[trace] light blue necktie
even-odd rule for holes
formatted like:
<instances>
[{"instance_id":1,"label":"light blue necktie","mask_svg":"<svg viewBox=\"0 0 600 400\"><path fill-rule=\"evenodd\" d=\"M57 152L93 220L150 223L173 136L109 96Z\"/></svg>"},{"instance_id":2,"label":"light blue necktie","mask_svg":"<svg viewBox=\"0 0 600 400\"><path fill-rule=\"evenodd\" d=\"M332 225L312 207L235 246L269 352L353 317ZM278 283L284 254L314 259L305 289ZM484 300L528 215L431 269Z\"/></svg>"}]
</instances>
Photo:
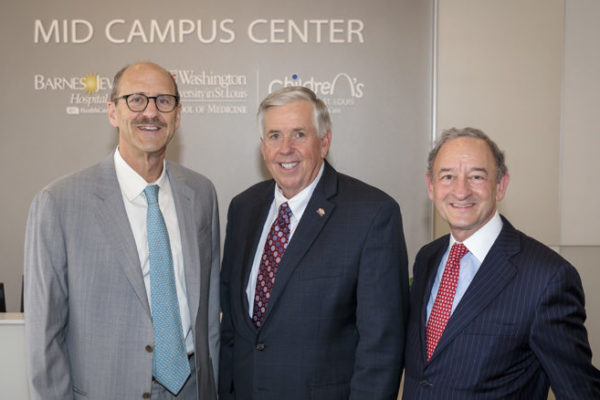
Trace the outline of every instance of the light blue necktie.
<instances>
[{"instance_id":1,"label":"light blue necktie","mask_svg":"<svg viewBox=\"0 0 600 400\"><path fill-rule=\"evenodd\" d=\"M176 290L173 264L167 228L158 204L158 185L149 185L144 190L148 204L147 213L147 231L149 251L151 291L151 304L155 343L153 362L153 374L157 381L175 395L180 391L190 374L190 368L184 342L180 313Z\"/></svg>"}]
</instances>

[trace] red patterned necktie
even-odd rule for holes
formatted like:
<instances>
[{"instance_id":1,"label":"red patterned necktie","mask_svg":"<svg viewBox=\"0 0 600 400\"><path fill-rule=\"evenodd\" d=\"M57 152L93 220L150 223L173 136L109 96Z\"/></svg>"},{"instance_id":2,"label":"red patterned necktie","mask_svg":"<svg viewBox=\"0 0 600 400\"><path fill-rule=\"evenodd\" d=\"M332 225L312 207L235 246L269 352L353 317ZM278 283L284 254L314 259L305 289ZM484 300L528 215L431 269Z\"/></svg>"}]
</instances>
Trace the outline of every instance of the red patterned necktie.
<instances>
[{"instance_id":1,"label":"red patterned necktie","mask_svg":"<svg viewBox=\"0 0 600 400\"><path fill-rule=\"evenodd\" d=\"M433 353L444 331L450 316L453 302L458 282L460 267L460 260L469 250L461 243L455 243L451 248L434 304L426 327L426 336L427 360L430 360Z\"/></svg>"},{"instance_id":2,"label":"red patterned necktie","mask_svg":"<svg viewBox=\"0 0 600 400\"><path fill-rule=\"evenodd\" d=\"M260 327L268 304L270 299L270 295L281 260L288 245L290 232L290 221L292 212L287 202L285 202L279 207L278 216L272 225L266 240L263 253L261 259L259 271L257 278L252 319L256 327Z\"/></svg>"}]
</instances>

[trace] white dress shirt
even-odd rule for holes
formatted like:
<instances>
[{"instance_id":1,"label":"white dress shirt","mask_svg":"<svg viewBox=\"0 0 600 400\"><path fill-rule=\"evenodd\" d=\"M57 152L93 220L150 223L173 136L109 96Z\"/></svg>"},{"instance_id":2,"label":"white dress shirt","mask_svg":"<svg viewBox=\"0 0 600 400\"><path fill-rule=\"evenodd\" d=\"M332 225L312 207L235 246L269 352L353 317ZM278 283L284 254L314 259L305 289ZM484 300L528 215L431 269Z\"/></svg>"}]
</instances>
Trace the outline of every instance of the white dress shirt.
<instances>
[{"instance_id":1,"label":"white dress shirt","mask_svg":"<svg viewBox=\"0 0 600 400\"><path fill-rule=\"evenodd\" d=\"M143 191L149 185L155 184L159 186L158 196L160 209L167 227L173 260L176 289L187 353L190 354L194 352L194 346L191 328L190 314L188 305L180 231L172 192L168 177L166 173L166 162L163 161L163 169L160 177L154 183L149 183L132 168L127 163L121 156L117 147L114 156L115 168L125 207L136 245L149 304L151 305L151 290L149 268L149 255L146 223L147 211L147 201Z\"/></svg>"},{"instance_id":2,"label":"white dress shirt","mask_svg":"<svg viewBox=\"0 0 600 400\"><path fill-rule=\"evenodd\" d=\"M320 180L324 170L324 163L323 163L316 178L307 187L290 199L286 198L279 187L275 184L275 190L274 199L270 207L268 215L264 224L260 240L257 247L253 263L246 292L247 294L249 309L249 315L252 319L257 278L259 272L262 255L264 251L264 246L272 225L277 218L279 207L285 202L287 202L292 212L292 216L290 220L290 235L288 241L289 244L317 184Z\"/></svg>"},{"instance_id":3,"label":"white dress shirt","mask_svg":"<svg viewBox=\"0 0 600 400\"><path fill-rule=\"evenodd\" d=\"M487 254L500 233L502 229L503 224L498 212L496 211L494 216L487 223L468 238L463 243L469 251L461 260L457 287L451 311L452 314L474 278ZM427 306L427 320L429 318L441 281L450 250L453 244L457 242L454 237L450 235L449 245L440 262Z\"/></svg>"}]
</instances>

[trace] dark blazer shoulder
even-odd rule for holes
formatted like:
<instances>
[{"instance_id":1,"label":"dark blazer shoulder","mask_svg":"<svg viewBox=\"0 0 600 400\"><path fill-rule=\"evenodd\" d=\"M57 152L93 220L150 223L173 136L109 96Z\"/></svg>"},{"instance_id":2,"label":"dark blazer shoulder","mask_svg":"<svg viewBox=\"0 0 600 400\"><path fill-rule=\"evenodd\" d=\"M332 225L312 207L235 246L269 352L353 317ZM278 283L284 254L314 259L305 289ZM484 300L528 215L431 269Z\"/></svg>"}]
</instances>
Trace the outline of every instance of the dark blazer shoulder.
<instances>
[{"instance_id":1,"label":"dark blazer shoulder","mask_svg":"<svg viewBox=\"0 0 600 400\"><path fill-rule=\"evenodd\" d=\"M242 199L254 198L260 194L264 194L268 190L274 189L274 179L270 179L255 184L249 187L235 196L233 200Z\"/></svg>"},{"instance_id":2,"label":"dark blazer shoulder","mask_svg":"<svg viewBox=\"0 0 600 400\"><path fill-rule=\"evenodd\" d=\"M415 263L420 261L422 262L430 257L439 255L439 253L443 252L448 245L450 235L446 234L425 245L421 247L417 254L415 259Z\"/></svg>"},{"instance_id":3,"label":"dark blazer shoulder","mask_svg":"<svg viewBox=\"0 0 600 400\"><path fill-rule=\"evenodd\" d=\"M440 248L448 245L449 241L449 234L446 234L428 243L420 248L418 254L423 256L439 251Z\"/></svg>"},{"instance_id":4,"label":"dark blazer shoulder","mask_svg":"<svg viewBox=\"0 0 600 400\"><path fill-rule=\"evenodd\" d=\"M353 177L336 171L331 166L331 168L337 177L337 193L346 197L351 201L377 201L392 202L397 203L394 199L382 190Z\"/></svg>"},{"instance_id":5,"label":"dark blazer shoulder","mask_svg":"<svg viewBox=\"0 0 600 400\"><path fill-rule=\"evenodd\" d=\"M577 274L575 267L558 253L546 245L517 229L502 215L503 225L502 230L495 244L499 249L503 251L509 262L510 262L518 268L523 268L534 269L539 273L547 275L552 275L562 268L567 268L569 272Z\"/></svg>"},{"instance_id":6,"label":"dark blazer shoulder","mask_svg":"<svg viewBox=\"0 0 600 400\"><path fill-rule=\"evenodd\" d=\"M274 195L274 187L275 183L273 179L269 179L255 184L246 189L235 196L232 200L230 206L234 207L237 205L246 205L249 203L263 202L267 199L272 199Z\"/></svg>"}]
</instances>

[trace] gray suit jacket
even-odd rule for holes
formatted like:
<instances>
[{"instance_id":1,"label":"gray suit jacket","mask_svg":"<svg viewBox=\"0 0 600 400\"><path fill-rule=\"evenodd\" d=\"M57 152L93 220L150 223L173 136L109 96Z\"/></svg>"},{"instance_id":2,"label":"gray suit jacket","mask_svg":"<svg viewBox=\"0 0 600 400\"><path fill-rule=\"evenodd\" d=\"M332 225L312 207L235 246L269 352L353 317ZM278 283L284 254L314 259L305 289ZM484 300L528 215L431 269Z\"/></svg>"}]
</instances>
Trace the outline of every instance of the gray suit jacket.
<instances>
[{"instance_id":1,"label":"gray suit jacket","mask_svg":"<svg viewBox=\"0 0 600 400\"><path fill-rule=\"evenodd\" d=\"M112 156L99 164L61 179L49 185L36 196L31 207L27 225L25 249L25 326L31 399L57 400L80 399L135 399L151 389L153 332L151 315L134 238L127 218ZM212 183L203 176L167 161L167 171L172 189L181 235L187 291L193 330L199 399L216 399L215 388L219 341L218 281L219 277L219 226L216 196Z\"/></svg>"}]
</instances>

